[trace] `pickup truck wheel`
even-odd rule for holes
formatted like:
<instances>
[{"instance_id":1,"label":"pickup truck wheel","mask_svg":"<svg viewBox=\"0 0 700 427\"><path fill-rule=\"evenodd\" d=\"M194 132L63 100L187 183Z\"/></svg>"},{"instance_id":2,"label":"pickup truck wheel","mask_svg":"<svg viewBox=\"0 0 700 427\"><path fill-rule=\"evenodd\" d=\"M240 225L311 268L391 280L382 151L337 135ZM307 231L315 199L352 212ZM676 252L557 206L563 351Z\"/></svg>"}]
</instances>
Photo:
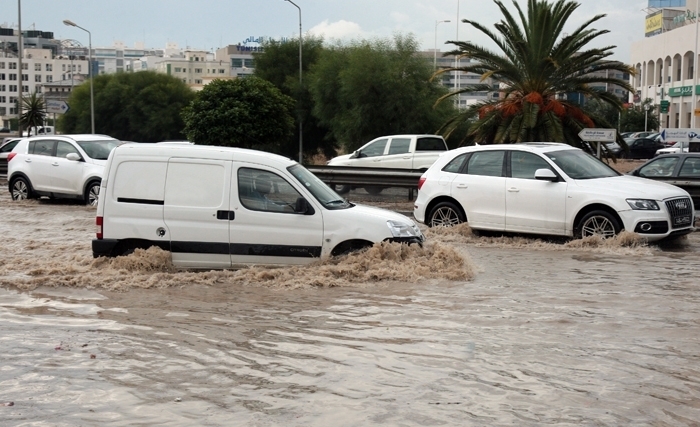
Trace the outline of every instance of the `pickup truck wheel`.
<instances>
[{"instance_id":1,"label":"pickup truck wheel","mask_svg":"<svg viewBox=\"0 0 700 427\"><path fill-rule=\"evenodd\" d=\"M33 198L33 193L30 182L23 177L19 177L12 180L11 187L11 194L12 200L24 200L28 199Z\"/></svg>"},{"instance_id":2,"label":"pickup truck wheel","mask_svg":"<svg viewBox=\"0 0 700 427\"><path fill-rule=\"evenodd\" d=\"M441 202L432 209L429 214L426 222L429 227L434 227L443 226L450 227L465 222L466 220L460 208L451 202Z\"/></svg>"},{"instance_id":3,"label":"pickup truck wheel","mask_svg":"<svg viewBox=\"0 0 700 427\"><path fill-rule=\"evenodd\" d=\"M351 186L349 185L332 185L332 188L336 193L341 194L345 194L351 191Z\"/></svg>"},{"instance_id":4,"label":"pickup truck wheel","mask_svg":"<svg viewBox=\"0 0 700 427\"><path fill-rule=\"evenodd\" d=\"M370 187L365 187L365 190L368 194L373 195L379 195L384 189L384 187L372 186Z\"/></svg>"}]
</instances>

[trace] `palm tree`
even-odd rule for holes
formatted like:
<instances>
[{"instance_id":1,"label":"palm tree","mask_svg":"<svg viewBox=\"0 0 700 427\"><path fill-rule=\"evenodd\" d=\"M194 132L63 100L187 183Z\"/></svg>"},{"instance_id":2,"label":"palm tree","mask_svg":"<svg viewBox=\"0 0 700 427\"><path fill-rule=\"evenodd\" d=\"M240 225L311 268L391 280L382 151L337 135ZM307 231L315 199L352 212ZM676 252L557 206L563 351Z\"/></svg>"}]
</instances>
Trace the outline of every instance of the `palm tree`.
<instances>
[{"instance_id":1,"label":"palm tree","mask_svg":"<svg viewBox=\"0 0 700 427\"><path fill-rule=\"evenodd\" d=\"M20 119L23 128L27 129L28 135L32 134L31 129L42 126L46 117L46 113L44 100L38 96L37 92L33 92L28 96L22 98L22 113ZM36 135L36 128L34 133Z\"/></svg>"},{"instance_id":2,"label":"palm tree","mask_svg":"<svg viewBox=\"0 0 700 427\"><path fill-rule=\"evenodd\" d=\"M440 131L446 138L461 125L468 124L467 140L483 143L509 143L535 141L563 142L575 146L583 146L577 135L583 127L611 127L602 116L584 112L577 104L564 100L566 93L577 93L613 106L619 111L622 107L622 101L612 93L595 89L594 85L616 85L630 91L634 90L627 82L620 79L606 77L608 73L594 73L607 70L634 73L631 68L620 62L607 60L616 46L584 50L585 46L597 37L610 31L587 28L606 15L596 15L568 34L563 32L567 21L580 4L569 0L551 2L540 0L528 0L527 14L513 1L518 13L519 23L500 0L494 0L505 18L494 25L496 32L481 24L470 20L463 20L493 40L502 52L500 54L470 42L449 41L458 48L445 54L474 60L463 67L440 70L435 75L456 70L480 74L482 82L490 77L500 84L499 97L472 105L444 124ZM464 87L438 99L438 103L459 93L488 90L493 91L490 86L480 84Z\"/></svg>"}]
</instances>

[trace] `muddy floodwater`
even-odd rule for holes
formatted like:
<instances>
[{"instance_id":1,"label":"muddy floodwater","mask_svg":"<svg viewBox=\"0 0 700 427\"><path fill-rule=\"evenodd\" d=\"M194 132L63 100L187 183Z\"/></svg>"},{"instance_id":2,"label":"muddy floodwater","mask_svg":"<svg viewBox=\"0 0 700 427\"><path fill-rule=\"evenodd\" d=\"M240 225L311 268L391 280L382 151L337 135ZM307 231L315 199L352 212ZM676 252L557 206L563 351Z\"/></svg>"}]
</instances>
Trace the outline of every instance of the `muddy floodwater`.
<instances>
[{"instance_id":1,"label":"muddy floodwater","mask_svg":"<svg viewBox=\"0 0 700 427\"><path fill-rule=\"evenodd\" d=\"M4 181L0 183L0 426L685 426L700 424L700 233L694 233L672 246L645 245L628 233L613 241L562 241L506 236L477 237L464 225L453 229L425 230L429 242L423 248L382 245L362 253L305 267L202 272L174 271L167 253L153 249L114 259L92 259L90 245L94 230L94 209L70 202L42 200L11 203ZM402 211L407 203L376 200L372 202Z\"/></svg>"}]
</instances>

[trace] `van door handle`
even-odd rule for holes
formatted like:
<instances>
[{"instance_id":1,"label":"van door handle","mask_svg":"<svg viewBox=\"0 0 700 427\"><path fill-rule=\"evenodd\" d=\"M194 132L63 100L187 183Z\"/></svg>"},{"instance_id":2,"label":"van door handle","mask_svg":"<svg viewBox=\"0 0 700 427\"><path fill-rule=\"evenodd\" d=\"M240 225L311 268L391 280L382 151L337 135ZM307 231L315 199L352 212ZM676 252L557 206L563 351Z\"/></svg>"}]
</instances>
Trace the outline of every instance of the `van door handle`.
<instances>
[{"instance_id":1,"label":"van door handle","mask_svg":"<svg viewBox=\"0 0 700 427\"><path fill-rule=\"evenodd\" d=\"M519 192L519 189L514 187L510 187L512 188L508 189L509 192Z\"/></svg>"},{"instance_id":2,"label":"van door handle","mask_svg":"<svg viewBox=\"0 0 700 427\"><path fill-rule=\"evenodd\" d=\"M52 166L58 166L60 165L56 162L52 163Z\"/></svg>"},{"instance_id":3,"label":"van door handle","mask_svg":"<svg viewBox=\"0 0 700 427\"><path fill-rule=\"evenodd\" d=\"M216 215L218 220L227 220L231 221L235 219L235 215L234 211L220 210L218 210Z\"/></svg>"}]
</instances>

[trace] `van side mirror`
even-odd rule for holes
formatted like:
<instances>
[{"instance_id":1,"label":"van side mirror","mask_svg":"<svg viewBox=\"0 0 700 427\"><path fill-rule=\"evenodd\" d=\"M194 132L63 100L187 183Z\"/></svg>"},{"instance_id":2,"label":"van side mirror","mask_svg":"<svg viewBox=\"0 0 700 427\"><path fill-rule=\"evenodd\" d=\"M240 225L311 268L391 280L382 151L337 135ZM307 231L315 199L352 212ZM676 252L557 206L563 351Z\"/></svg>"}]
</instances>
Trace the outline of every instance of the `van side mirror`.
<instances>
[{"instance_id":1,"label":"van side mirror","mask_svg":"<svg viewBox=\"0 0 700 427\"><path fill-rule=\"evenodd\" d=\"M70 153L66 155L66 159L73 161L80 161L81 158L79 154L75 153Z\"/></svg>"},{"instance_id":2,"label":"van side mirror","mask_svg":"<svg viewBox=\"0 0 700 427\"><path fill-rule=\"evenodd\" d=\"M296 201L294 209L295 213L306 215L313 215L315 212L313 208L308 202L305 198L301 197L296 200Z\"/></svg>"},{"instance_id":3,"label":"van side mirror","mask_svg":"<svg viewBox=\"0 0 700 427\"><path fill-rule=\"evenodd\" d=\"M554 172L549 169L545 168L540 168L542 169L537 169L535 172L535 179L540 180L544 180L554 182L560 181L558 177Z\"/></svg>"}]
</instances>

